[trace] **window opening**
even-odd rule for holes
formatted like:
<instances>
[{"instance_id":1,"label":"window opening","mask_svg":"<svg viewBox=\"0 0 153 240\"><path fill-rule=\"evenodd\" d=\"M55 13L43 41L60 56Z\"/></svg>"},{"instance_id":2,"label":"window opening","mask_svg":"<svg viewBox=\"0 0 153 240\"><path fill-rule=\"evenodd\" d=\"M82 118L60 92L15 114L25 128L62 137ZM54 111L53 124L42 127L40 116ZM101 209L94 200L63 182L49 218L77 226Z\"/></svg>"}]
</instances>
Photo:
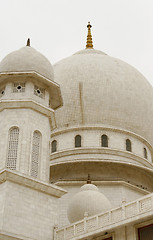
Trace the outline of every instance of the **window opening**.
<instances>
[{"instance_id":1,"label":"window opening","mask_svg":"<svg viewBox=\"0 0 153 240\"><path fill-rule=\"evenodd\" d=\"M75 136L75 147L81 147L81 137L82 136L79 135Z\"/></svg>"},{"instance_id":2,"label":"window opening","mask_svg":"<svg viewBox=\"0 0 153 240\"><path fill-rule=\"evenodd\" d=\"M18 146L19 132L19 128L15 127L11 129L10 128L9 135L8 150L7 161L6 166L7 168L12 170L16 170L16 168L17 154Z\"/></svg>"},{"instance_id":3,"label":"window opening","mask_svg":"<svg viewBox=\"0 0 153 240\"><path fill-rule=\"evenodd\" d=\"M101 138L101 146L104 147L108 147L108 139L107 135L102 135Z\"/></svg>"},{"instance_id":4,"label":"window opening","mask_svg":"<svg viewBox=\"0 0 153 240\"><path fill-rule=\"evenodd\" d=\"M148 159L147 158L147 151L145 147L144 149L144 158Z\"/></svg>"},{"instance_id":5,"label":"window opening","mask_svg":"<svg viewBox=\"0 0 153 240\"><path fill-rule=\"evenodd\" d=\"M36 131L33 133L32 148L32 153L31 168L31 176L37 178L38 174L39 165L40 151L40 144L41 136L40 132Z\"/></svg>"},{"instance_id":6,"label":"window opening","mask_svg":"<svg viewBox=\"0 0 153 240\"><path fill-rule=\"evenodd\" d=\"M5 93L5 88L4 88L0 90L0 99Z\"/></svg>"},{"instance_id":7,"label":"window opening","mask_svg":"<svg viewBox=\"0 0 153 240\"><path fill-rule=\"evenodd\" d=\"M153 236L153 224L150 225L146 226L145 226L141 228L138 229L138 239L141 240L151 240Z\"/></svg>"},{"instance_id":8,"label":"window opening","mask_svg":"<svg viewBox=\"0 0 153 240\"><path fill-rule=\"evenodd\" d=\"M13 86L13 93L20 93L25 92L25 83L14 83Z\"/></svg>"},{"instance_id":9,"label":"window opening","mask_svg":"<svg viewBox=\"0 0 153 240\"><path fill-rule=\"evenodd\" d=\"M126 139L126 150L131 152L132 150L131 145L131 141L128 139Z\"/></svg>"},{"instance_id":10,"label":"window opening","mask_svg":"<svg viewBox=\"0 0 153 240\"><path fill-rule=\"evenodd\" d=\"M35 85L34 88L34 94L39 97L42 98L46 97L45 96L45 89L39 88L39 87Z\"/></svg>"},{"instance_id":11,"label":"window opening","mask_svg":"<svg viewBox=\"0 0 153 240\"><path fill-rule=\"evenodd\" d=\"M57 141L55 140L53 140L51 144L51 151L52 153L57 151Z\"/></svg>"}]
</instances>

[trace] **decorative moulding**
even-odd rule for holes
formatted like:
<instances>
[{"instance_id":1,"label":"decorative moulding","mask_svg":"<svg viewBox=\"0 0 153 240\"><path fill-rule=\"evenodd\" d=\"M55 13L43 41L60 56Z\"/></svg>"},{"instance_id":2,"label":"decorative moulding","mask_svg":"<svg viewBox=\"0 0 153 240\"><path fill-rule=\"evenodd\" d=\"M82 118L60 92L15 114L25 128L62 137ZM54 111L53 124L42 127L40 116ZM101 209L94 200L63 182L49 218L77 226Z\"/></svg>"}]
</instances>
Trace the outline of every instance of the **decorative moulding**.
<instances>
[{"instance_id":1,"label":"decorative moulding","mask_svg":"<svg viewBox=\"0 0 153 240\"><path fill-rule=\"evenodd\" d=\"M39 191L52 196L59 198L65 194L67 193L67 191L61 188L56 186L57 185L49 184L44 182L33 178L25 175L16 171L12 171L7 169L4 169L0 171L0 184L4 182L9 181L15 183L16 183L25 187L31 188L34 190Z\"/></svg>"}]
</instances>

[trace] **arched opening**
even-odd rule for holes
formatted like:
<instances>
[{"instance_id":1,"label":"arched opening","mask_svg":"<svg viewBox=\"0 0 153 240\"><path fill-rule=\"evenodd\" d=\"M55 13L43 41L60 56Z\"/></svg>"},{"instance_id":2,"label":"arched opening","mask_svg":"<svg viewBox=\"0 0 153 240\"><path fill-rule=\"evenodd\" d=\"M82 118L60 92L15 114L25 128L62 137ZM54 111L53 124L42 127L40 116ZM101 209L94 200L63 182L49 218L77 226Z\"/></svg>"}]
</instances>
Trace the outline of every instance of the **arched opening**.
<instances>
[{"instance_id":1,"label":"arched opening","mask_svg":"<svg viewBox=\"0 0 153 240\"><path fill-rule=\"evenodd\" d=\"M80 135L76 135L75 138L75 147L81 147L81 136Z\"/></svg>"},{"instance_id":2,"label":"arched opening","mask_svg":"<svg viewBox=\"0 0 153 240\"><path fill-rule=\"evenodd\" d=\"M145 147L144 148L144 158L148 159L147 158L147 151Z\"/></svg>"},{"instance_id":3,"label":"arched opening","mask_svg":"<svg viewBox=\"0 0 153 240\"><path fill-rule=\"evenodd\" d=\"M57 141L55 140L53 140L51 144L51 152L53 153L57 151Z\"/></svg>"},{"instance_id":4,"label":"arched opening","mask_svg":"<svg viewBox=\"0 0 153 240\"><path fill-rule=\"evenodd\" d=\"M101 136L101 146L104 147L108 147L108 139L107 134L106 136L105 134Z\"/></svg>"},{"instance_id":5,"label":"arched opening","mask_svg":"<svg viewBox=\"0 0 153 240\"><path fill-rule=\"evenodd\" d=\"M131 141L128 139L126 139L126 151L130 151L131 153L132 150L131 145Z\"/></svg>"},{"instance_id":6,"label":"arched opening","mask_svg":"<svg viewBox=\"0 0 153 240\"><path fill-rule=\"evenodd\" d=\"M9 132L8 149L7 159L6 166L7 168L12 170L16 170L17 155L18 149L19 132L19 128L18 127L14 127L10 129Z\"/></svg>"},{"instance_id":7,"label":"arched opening","mask_svg":"<svg viewBox=\"0 0 153 240\"><path fill-rule=\"evenodd\" d=\"M38 131L34 131L33 135L32 146L32 150L31 165L31 176L37 178L38 174L39 167L40 149L41 137L41 133Z\"/></svg>"}]
</instances>

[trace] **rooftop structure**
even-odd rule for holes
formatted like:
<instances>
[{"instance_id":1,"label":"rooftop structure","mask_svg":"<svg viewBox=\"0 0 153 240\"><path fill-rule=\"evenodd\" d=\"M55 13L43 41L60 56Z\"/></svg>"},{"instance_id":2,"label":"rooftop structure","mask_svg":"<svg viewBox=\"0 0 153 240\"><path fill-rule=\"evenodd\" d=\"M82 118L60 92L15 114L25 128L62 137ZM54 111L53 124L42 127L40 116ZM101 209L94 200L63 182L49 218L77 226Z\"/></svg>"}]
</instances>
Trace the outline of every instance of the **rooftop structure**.
<instances>
[{"instance_id":1,"label":"rooftop structure","mask_svg":"<svg viewBox=\"0 0 153 240\"><path fill-rule=\"evenodd\" d=\"M93 45L90 22L88 22L86 48L65 59L53 65L40 53L31 46L30 39L27 40L26 46L7 55L0 63L0 127L1 131L0 148L0 239L7 240L103 240L151 240L153 235L153 135L153 89L145 77L134 68L121 60L114 58L99 50L94 49Z\"/></svg>"}]
</instances>

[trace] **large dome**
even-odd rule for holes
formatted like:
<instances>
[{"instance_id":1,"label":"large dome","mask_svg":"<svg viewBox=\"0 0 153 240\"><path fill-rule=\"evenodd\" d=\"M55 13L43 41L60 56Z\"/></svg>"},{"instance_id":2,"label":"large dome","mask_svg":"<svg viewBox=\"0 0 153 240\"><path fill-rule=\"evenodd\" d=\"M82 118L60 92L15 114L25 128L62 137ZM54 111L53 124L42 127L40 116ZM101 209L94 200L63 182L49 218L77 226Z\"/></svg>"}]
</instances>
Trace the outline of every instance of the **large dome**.
<instances>
[{"instance_id":1,"label":"large dome","mask_svg":"<svg viewBox=\"0 0 153 240\"><path fill-rule=\"evenodd\" d=\"M20 49L9 54L1 61L0 66L0 72L28 72L33 71L38 73L42 75L51 80L53 80L54 79L53 68L51 64L46 57L34 49L34 48L27 46Z\"/></svg>"},{"instance_id":2,"label":"large dome","mask_svg":"<svg viewBox=\"0 0 153 240\"><path fill-rule=\"evenodd\" d=\"M64 106L60 109L56 111L56 119L58 128L77 126L89 126L98 125L102 126L115 127L131 131L147 139L148 141L153 142L153 131L150 130L153 128L153 91L151 86L141 73L138 72L135 68L120 60L109 56L102 52L92 49L85 49L59 62L54 65L55 81L59 83L61 88L63 98Z\"/></svg>"}]
</instances>

